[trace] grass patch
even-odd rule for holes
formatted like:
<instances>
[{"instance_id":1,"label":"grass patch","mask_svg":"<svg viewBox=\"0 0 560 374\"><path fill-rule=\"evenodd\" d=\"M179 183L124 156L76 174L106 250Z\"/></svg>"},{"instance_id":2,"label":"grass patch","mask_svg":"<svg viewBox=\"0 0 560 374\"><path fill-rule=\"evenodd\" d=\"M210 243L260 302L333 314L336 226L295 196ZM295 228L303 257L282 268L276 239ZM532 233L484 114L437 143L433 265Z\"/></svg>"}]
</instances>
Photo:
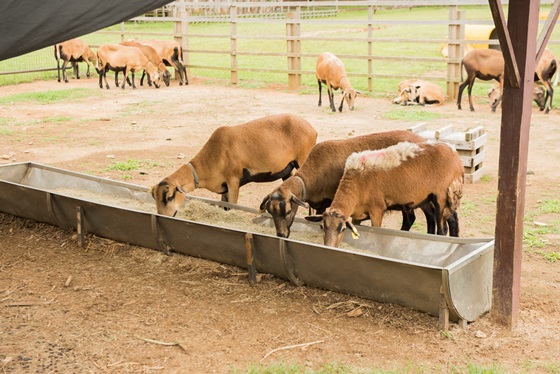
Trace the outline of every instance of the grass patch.
<instances>
[{"instance_id":1,"label":"grass patch","mask_svg":"<svg viewBox=\"0 0 560 374\"><path fill-rule=\"evenodd\" d=\"M150 160L146 160L142 161L140 160L130 159L124 162L114 162L102 171L133 171L137 170L141 168L146 168L144 169L152 168L160 166L160 164L156 162ZM127 177L130 178L130 176Z\"/></svg>"},{"instance_id":2,"label":"grass patch","mask_svg":"<svg viewBox=\"0 0 560 374\"><path fill-rule=\"evenodd\" d=\"M98 90L79 88L75 88L73 89L55 90L51 91L33 92L29 92L14 94L0 98L0 105L12 104L22 102L33 102L46 104L50 104L60 102L64 102L92 96L93 92Z\"/></svg>"},{"instance_id":3,"label":"grass patch","mask_svg":"<svg viewBox=\"0 0 560 374\"><path fill-rule=\"evenodd\" d=\"M540 203L538 208L539 212L544 214L551 213L560 213L560 200L556 199L551 199L553 200L546 200Z\"/></svg>"},{"instance_id":4,"label":"grass patch","mask_svg":"<svg viewBox=\"0 0 560 374\"><path fill-rule=\"evenodd\" d=\"M406 121L428 121L437 119L441 118L442 114L435 113L420 109L414 108L407 108L407 110L400 109L396 109L389 112L385 113L383 117L387 119L393 120Z\"/></svg>"}]
</instances>

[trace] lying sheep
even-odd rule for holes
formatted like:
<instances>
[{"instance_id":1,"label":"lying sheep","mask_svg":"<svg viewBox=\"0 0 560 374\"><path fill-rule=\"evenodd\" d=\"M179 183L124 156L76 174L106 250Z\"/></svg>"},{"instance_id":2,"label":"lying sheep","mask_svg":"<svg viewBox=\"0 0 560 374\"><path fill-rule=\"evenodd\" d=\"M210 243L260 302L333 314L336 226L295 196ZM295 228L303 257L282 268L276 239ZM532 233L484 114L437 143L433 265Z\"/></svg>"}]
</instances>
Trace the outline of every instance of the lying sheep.
<instances>
[{"instance_id":1,"label":"lying sheep","mask_svg":"<svg viewBox=\"0 0 560 374\"><path fill-rule=\"evenodd\" d=\"M264 198L260 206L261 212L267 211L271 213L278 237L289 237L291 227L299 206L306 207L305 203L320 213L330 206L344 172L344 166L348 157L354 152L376 149L382 149L405 141L419 143L426 141L422 137L409 131L397 130L365 135L343 140L330 140L316 144L311 151L306 162L294 175L285 181ZM428 233L435 233L435 218L431 204L421 207L424 211L428 225ZM414 211L410 209L403 209L403 221L401 230L409 230L415 219ZM450 224L452 236L455 229ZM394 207L396 211L402 207Z\"/></svg>"},{"instance_id":2,"label":"lying sheep","mask_svg":"<svg viewBox=\"0 0 560 374\"><path fill-rule=\"evenodd\" d=\"M186 68L183 62L183 51L181 46L178 42L174 41L166 40L148 40L140 43L151 45L154 48L164 63L168 66L173 66L178 73L179 77L179 84L182 85L184 84L189 85Z\"/></svg>"},{"instance_id":3,"label":"lying sheep","mask_svg":"<svg viewBox=\"0 0 560 374\"><path fill-rule=\"evenodd\" d=\"M443 90L440 86L430 82L418 81L416 83L410 84L399 92L399 96L393 100L393 104L409 105L413 104L426 105L442 105L445 101L445 96Z\"/></svg>"},{"instance_id":4,"label":"lying sheep","mask_svg":"<svg viewBox=\"0 0 560 374\"><path fill-rule=\"evenodd\" d=\"M369 216L374 227L381 227L384 212L391 206L398 205L413 209L431 201L435 205L437 233L441 235L445 230L445 220L453 217L460 203L464 179L463 165L458 154L451 145L441 142L432 142L418 143L403 142L385 149L354 153L347 159L343 176L331 205L322 215L306 217L310 221L322 222L325 245L338 246L343 238L345 228L349 228L357 236L357 231L351 220L361 221Z\"/></svg>"},{"instance_id":5,"label":"lying sheep","mask_svg":"<svg viewBox=\"0 0 560 374\"><path fill-rule=\"evenodd\" d=\"M462 67L464 67L468 77L460 84L458 92L457 104L459 111L461 108L461 104L462 94L465 88L468 84L468 93L470 110L475 111L472 102L472 88L476 78L486 81L494 79L502 84L503 84L502 80L504 72L504 68L505 64L502 52L491 49L477 49L468 53L463 59L461 63L461 75L462 73ZM498 104L497 105L497 103L491 107L494 113Z\"/></svg>"},{"instance_id":6,"label":"lying sheep","mask_svg":"<svg viewBox=\"0 0 560 374\"><path fill-rule=\"evenodd\" d=\"M87 68L86 76L90 78L90 63L96 63L96 56L85 41L76 38L54 45L54 52L57 63L58 82L62 81L60 74L62 68L62 73L64 82L68 83L66 72L66 68L69 62L72 64L73 69L76 79L80 79L78 62L86 62ZM60 60L64 60L61 68L60 64Z\"/></svg>"},{"instance_id":7,"label":"lying sheep","mask_svg":"<svg viewBox=\"0 0 560 374\"><path fill-rule=\"evenodd\" d=\"M160 78L157 68L138 48L134 47L125 46L117 44L104 44L99 47L97 54L98 63L99 83L100 88L103 88L102 79L104 76L106 88L110 88L107 82L106 72L109 70L115 71L115 75L120 71L124 71L124 80L121 88L124 89L128 74L132 72L132 87L136 89L134 78L135 71L145 70L150 77L155 87L159 89L159 82Z\"/></svg>"},{"instance_id":8,"label":"lying sheep","mask_svg":"<svg viewBox=\"0 0 560 374\"><path fill-rule=\"evenodd\" d=\"M170 86L170 81L171 75L160 57L157 53L155 49L149 45L141 43L135 40L128 40L120 43L121 45L133 47L137 48L147 57L149 61L153 63L157 68L161 78L164 82L166 86ZM143 81L146 75L144 70L142 76L140 80L140 85L143 86ZM148 84L150 87L152 83L148 75ZM117 83L117 71L114 76Z\"/></svg>"},{"instance_id":9,"label":"lying sheep","mask_svg":"<svg viewBox=\"0 0 560 374\"><path fill-rule=\"evenodd\" d=\"M294 169L303 165L316 141L317 133L305 119L292 114L281 114L268 116L235 126L224 126L215 130L201 150L186 164L151 188L151 196L155 199L158 213L170 216L174 216L183 202L186 194L197 188L204 188L222 195L222 201L237 203L240 187L250 182L268 182L289 177Z\"/></svg>"},{"instance_id":10,"label":"lying sheep","mask_svg":"<svg viewBox=\"0 0 560 374\"><path fill-rule=\"evenodd\" d=\"M316 66L316 74L319 90L319 99L318 106L322 106L322 83L327 84L330 107L334 113L336 111L334 101L334 95L333 90L342 89L343 98L338 109L341 113L344 101L346 101L350 111L354 109L355 97L361 93L352 88L349 78L346 74L344 66L341 60L333 54L329 52L324 52L319 55Z\"/></svg>"}]
</instances>

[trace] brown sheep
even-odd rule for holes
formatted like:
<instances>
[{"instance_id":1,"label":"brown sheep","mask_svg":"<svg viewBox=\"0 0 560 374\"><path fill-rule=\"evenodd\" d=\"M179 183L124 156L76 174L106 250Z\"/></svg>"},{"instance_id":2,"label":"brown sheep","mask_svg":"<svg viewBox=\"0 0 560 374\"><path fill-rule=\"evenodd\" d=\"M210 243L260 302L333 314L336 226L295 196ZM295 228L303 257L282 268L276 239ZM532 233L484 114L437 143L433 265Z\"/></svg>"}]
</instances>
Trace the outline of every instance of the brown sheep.
<instances>
[{"instance_id":1,"label":"brown sheep","mask_svg":"<svg viewBox=\"0 0 560 374\"><path fill-rule=\"evenodd\" d=\"M215 130L201 150L186 164L151 188L151 193L156 202L157 213L170 216L174 216L185 199L186 194L197 188L204 188L222 195L222 201L237 203L240 187L250 182L268 182L289 177L294 169L303 165L317 139L317 131L304 119L292 114L280 114L265 117L235 126L223 126Z\"/></svg>"},{"instance_id":2,"label":"brown sheep","mask_svg":"<svg viewBox=\"0 0 560 374\"><path fill-rule=\"evenodd\" d=\"M343 238L345 227L350 228L354 235L358 233L351 220L362 220L369 217L374 227L381 227L384 212L391 206L398 205L413 209L431 201L436 209L437 234L444 234L446 219L453 217L460 204L464 180L464 169L459 155L451 145L441 142L416 143L404 142L381 150L353 153L347 160L344 173L331 206L321 216L305 217L311 221L321 221L325 245L338 246Z\"/></svg>"},{"instance_id":3,"label":"brown sheep","mask_svg":"<svg viewBox=\"0 0 560 374\"><path fill-rule=\"evenodd\" d=\"M64 82L68 83L66 72L66 68L69 62L72 64L73 69L76 79L80 79L79 72L78 62L86 62L87 68L86 76L90 78L90 63L96 64L96 55L84 41L76 38L54 45L54 52L57 63L58 82L62 81L60 74L62 68L62 73ZM60 64L60 60L64 60L61 68Z\"/></svg>"},{"instance_id":4,"label":"brown sheep","mask_svg":"<svg viewBox=\"0 0 560 374\"><path fill-rule=\"evenodd\" d=\"M475 111L472 102L472 87L476 78L486 81L494 79L502 84L503 84L502 80L504 72L504 68L505 64L502 52L491 49L477 49L468 53L463 59L461 63L461 67L464 67L468 77L460 84L458 92L457 104L459 111L461 108L461 104L462 94L465 88L468 84L468 93L470 110ZM493 113L495 111L498 104L496 103L492 108Z\"/></svg>"},{"instance_id":5,"label":"brown sheep","mask_svg":"<svg viewBox=\"0 0 560 374\"><path fill-rule=\"evenodd\" d=\"M174 41L166 40L159 40L151 39L153 40L145 41L141 42L141 43L150 45L154 48L160 57L166 65L174 67L178 73L179 77L179 84L182 85L184 84L189 85L186 68L183 62L183 51L181 46L178 42Z\"/></svg>"},{"instance_id":6,"label":"brown sheep","mask_svg":"<svg viewBox=\"0 0 560 374\"><path fill-rule=\"evenodd\" d=\"M445 96L443 90L439 85L429 82L417 80L416 83L410 84L399 92L399 96L392 101L396 104L407 105L415 103L421 105L443 105L445 101Z\"/></svg>"},{"instance_id":7,"label":"brown sheep","mask_svg":"<svg viewBox=\"0 0 560 374\"><path fill-rule=\"evenodd\" d=\"M264 198L260 206L261 212L267 211L271 214L279 237L289 237L290 229L299 206L305 207L305 203L320 213L330 206L344 172L344 166L347 159L353 152L385 148L403 141L418 143L426 141L423 137L408 131L398 130L370 134L342 140L331 140L322 142L315 145L308 156L307 160L299 170ZM403 222L401 230L409 230L415 219L414 210L403 210ZM435 221L432 213L433 208L427 206L422 208L427 218L429 233L435 233ZM451 232L453 236L453 226L450 222ZM402 207L394 207L396 211Z\"/></svg>"},{"instance_id":8,"label":"brown sheep","mask_svg":"<svg viewBox=\"0 0 560 374\"><path fill-rule=\"evenodd\" d=\"M558 68L558 61L553 52L548 49L545 49L541 58L535 69L534 82L541 82L545 89L545 93L544 98L538 100L534 97L541 111L545 110L545 114L548 114L552 107L553 91L551 80ZM556 85L558 81L558 75L557 73L554 85Z\"/></svg>"},{"instance_id":9,"label":"brown sheep","mask_svg":"<svg viewBox=\"0 0 560 374\"><path fill-rule=\"evenodd\" d=\"M127 41L124 41L119 44L138 48L158 69L161 78L168 87L170 85L170 81L171 75L160 57L157 53L154 48L146 44L141 43L135 40L131 40ZM142 87L144 78L146 74L144 70L142 76L140 80L140 84ZM148 75L148 85L152 85ZM117 83L117 71L114 76Z\"/></svg>"},{"instance_id":10,"label":"brown sheep","mask_svg":"<svg viewBox=\"0 0 560 374\"><path fill-rule=\"evenodd\" d=\"M136 89L134 78L135 71L145 70L151 78L156 88L159 88L159 82L160 78L157 68L138 48L134 47L125 46L117 44L104 44L99 47L97 54L98 62L99 84L100 88L103 88L102 79L104 76L106 88L109 89L109 85L107 82L106 71L111 70L116 72L124 70L124 79L121 88L124 89L128 74L132 72L132 86Z\"/></svg>"},{"instance_id":11,"label":"brown sheep","mask_svg":"<svg viewBox=\"0 0 560 374\"><path fill-rule=\"evenodd\" d=\"M336 112L334 101L334 95L333 91L341 88L343 96L339 108L339 112L342 112L343 104L345 100L351 112L354 108L355 97L361 93L352 88L350 81L347 75L343 64L341 60L333 54L329 52L324 52L319 55L316 66L316 74L319 90L319 99L318 106L321 106L322 102L322 83L327 84L330 107L333 112Z\"/></svg>"}]
</instances>

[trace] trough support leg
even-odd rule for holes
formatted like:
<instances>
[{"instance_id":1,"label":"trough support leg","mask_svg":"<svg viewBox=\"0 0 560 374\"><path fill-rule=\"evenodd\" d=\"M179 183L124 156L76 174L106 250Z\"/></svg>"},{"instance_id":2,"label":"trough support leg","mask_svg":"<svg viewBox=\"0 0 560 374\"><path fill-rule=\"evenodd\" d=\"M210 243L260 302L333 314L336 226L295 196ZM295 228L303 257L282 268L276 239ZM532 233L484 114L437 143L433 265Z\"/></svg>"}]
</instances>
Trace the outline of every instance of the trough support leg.
<instances>
[{"instance_id":1,"label":"trough support leg","mask_svg":"<svg viewBox=\"0 0 560 374\"><path fill-rule=\"evenodd\" d=\"M465 319L460 319L458 323L458 324L461 329L466 330L468 325L468 321Z\"/></svg>"},{"instance_id":2,"label":"trough support leg","mask_svg":"<svg viewBox=\"0 0 560 374\"><path fill-rule=\"evenodd\" d=\"M77 226L76 224L77 230L77 234L78 244L80 248L83 248L84 243L83 216L83 211L81 206L77 206L76 208L76 212Z\"/></svg>"},{"instance_id":3,"label":"trough support leg","mask_svg":"<svg viewBox=\"0 0 560 374\"><path fill-rule=\"evenodd\" d=\"M438 326L440 331L448 331L449 329L449 309L445 299L445 294L444 296L443 288L440 288L440 295L439 316L439 324Z\"/></svg>"},{"instance_id":4,"label":"trough support leg","mask_svg":"<svg viewBox=\"0 0 560 374\"><path fill-rule=\"evenodd\" d=\"M286 241L284 240L279 240L279 249L281 262L285 270L287 278L294 284L298 286L304 285L303 284L303 282L298 279L294 273L292 268L291 268L287 254L287 248Z\"/></svg>"},{"instance_id":5,"label":"trough support leg","mask_svg":"<svg viewBox=\"0 0 560 374\"><path fill-rule=\"evenodd\" d=\"M254 250L253 235L250 233L245 233L245 244L247 264L248 274L248 279L249 283L253 285L257 283L256 273L256 269L254 261Z\"/></svg>"},{"instance_id":6,"label":"trough support leg","mask_svg":"<svg viewBox=\"0 0 560 374\"><path fill-rule=\"evenodd\" d=\"M152 232L158 246L159 250L169 256L171 255L170 248L165 242L161 235L156 215L152 215L151 218L151 222Z\"/></svg>"}]
</instances>

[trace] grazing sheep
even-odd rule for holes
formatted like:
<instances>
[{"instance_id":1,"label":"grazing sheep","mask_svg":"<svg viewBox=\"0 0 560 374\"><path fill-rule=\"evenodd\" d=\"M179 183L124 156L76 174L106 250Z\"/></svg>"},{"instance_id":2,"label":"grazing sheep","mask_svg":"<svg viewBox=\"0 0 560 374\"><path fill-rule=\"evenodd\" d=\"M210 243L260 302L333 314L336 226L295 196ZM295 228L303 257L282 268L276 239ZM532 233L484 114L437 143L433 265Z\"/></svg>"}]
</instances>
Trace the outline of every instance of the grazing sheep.
<instances>
[{"instance_id":1,"label":"grazing sheep","mask_svg":"<svg viewBox=\"0 0 560 374\"><path fill-rule=\"evenodd\" d=\"M68 83L66 72L66 68L69 62L72 64L73 69L76 79L80 79L79 72L78 62L86 62L87 68L86 76L90 78L90 63L96 63L96 56L90 48L87 43L80 39L73 39L54 45L54 52L57 63L58 82L62 81L60 74L62 68L62 73L64 82ZM61 68L60 64L60 60L64 60Z\"/></svg>"},{"instance_id":2,"label":"grazing sheep","mask_svg":"<svg viewBox=\"0 0 560 374\"><path fill-rule=\"evenodd\" d=\"M104 76L106 88L110 88L107 82L106 72L109 70L115 71L115 75L119 71L124 71L124 79L121 88L124 89L128 74L132 72L132 87L136 89L134 78L135 71L145 70L150 77L155 87L159 89L159 82L160 78L157 68L138 48L134 47L125 46L117 44L104 44L99 47L97 54L98 62L99 84L100 88L103 88L102 79Z\"/></svg>"},{"instance_id":3,"label":"grazing sheep","mask_svg":"<svg viewBox=\"0 0 560 374\"><path fill-rule=\"evenodd\" d=\"M170 216L174 216L183 202L186 194L197 188L204 188L222 195L222 201L237 203L240 187L250 182L268 182L289 177L294 169L304 164L317 138L317 131L304 119L292 114L281 114L268 116L235 126L223 126L215 130L201 150L186 164L151 188L151 196L155 199L158 213Z\"/></svg>"},{"instance_id":4,"label":"grazing sheep","mask_svg":"<svg viewBox=\"0 0 560 374\"><path fill-rule=\"evenodd\" d=\"M445 101L445 96L443 90L440 86L430 82L420 81L418 80L417 82L409 85L400 91L399 96L393 100L393 104L409 105L413 104L426 105L443 105Z\"/></svg>"},{"instance_id":5,"label":"grazing sheep","mask_svg":"<svg viewBox=\"0 0 560 374\"><path fill-rule=\"evenodd\" d=\"M138 48L148 59L151 62L157 67L161 78L164 82L166 86L170 86L170 81L171 75L160 57L157 53L154 48L146 44L144 44L134 40L130 40L128 41L124 41L119 44L123 45ZM142 87L144 78L146 74L144 70L142 76L140 80L140 84ZM151 86L152 85L149 75L148 78L148 85ZM115 78L117 81L117 76L118 72L115 72Z\"/></svg>"},{"instance_id":6,"label":"grazing sheep","mask_svg":"<svg viewBox=\"0 0 560 374\"><path fill-rule=\"evenodd\" d=\"M544 98L538 100L534 98L542 112L544 109L547 115L552 107L553 91L551 80L558 68L558 61L554 54L549 49L545 49L541 58L535 69L534 82L541 82L545 89L545 93ZM554 86L558 83L558 74L556 74Z\"/></svg>"},{"instance_id":7,"label":"grazing sheep","mask_svg":"<svg viewBox=\"0 0 560 374\"><path fill-rule=\"evenodd\" d=\"M460 84L458 92L457 104L459 111L461 108L462 93L468 84L468 93L470 110L475 111L472 102L472 87L476 78L486 81L494 79L502 84L503 84L502 79L504 72L504 68L505 64L502 52L491 49L477 49L468 53L463 59L461 63L461 75L462 73L462 67L464 67L468 77ZM499 101L491 107L494 113Z\"/></svg>"},{"instance_id":8,"label":"grazing sheep","mask_svg":"<svg viewBox=\"0 0 560 374\"><path fill-rule=\"evenodd\" d=\"M338 246L342 240L345 228L349 227L356 236L357 232L351 220L362 220L369 217L374 227L381 227L384 212L391 206L397 205L413 209L431 201L435 205L436 215L437 234L442 235L445 231L445 220L454 218L461 199L464 179L463 165L458 154L451 145L441 142L432 142L418 143L403 142L385 149L354 153L347 159L343 176L331 205L322 215L305 218L311 221L321 221L325 245Z\"/></svg>"},{"instance_id":9,"label":"grazing sheep","mask_svg":"<svg viewBox=\"0 0 560 374\"><path fill-rule=\"evenodd\" d=\"M271 213L278 237L289 237L291 227L299 206L306 207L305 203L320 213L330 206L344 172L345 161L354 152L377 149L382 149L405 141L419 143L426 141L423 137L408 131L398 130L370 134L342 140L330 140L319 143L314 146L302 167L291 177L286 180L263 199L260 208L261 212L267 211ZM414 209L403 209L395 205L394 210L403 210L403 221L401 230L409 230L415 220ZM431 203L421 207L426 215L428 226L428 233L435 233L435 215ZM450 223L451 230L453 235L453 227Z\"/></svg>"},{"instance_id":10,"label":"grazing sheep","mask_svg":"<svg viewBox=\"0 0 560 374\"><path fill-rule=\"evenodd\" d=\"M181 46L178 42L174 41L164 40L148 40L140 43L151 45L154 48L164 63L168 66L173 66L178 73L179 77L179 84L182 85L184 84L189 85L186 68L183 62L183 51Z\"/></svg>"},{"instance_id":11,"label":"grazing sheep","mask_svg":"<svg viewBox=\"0 0 560 374\"><path fill-rule=\"evenodd\" d=\"M322 102L322 83L327 84L330 107L334 113L336 111L334 101L334 95L333 90L342 89L343 98L338 109L342 113L343 104L345 100L351 112L354 108L355 97L361 93L353 89L347 75L346 74L344 66L341 60L333 54L329 52L324 52L319 55L316 66L316 74L319 90L319 99L318 106L321 106Z\"/></svg>"},{"instance_id":12,"label":"grazing sheep","mask_svg":"<svg viewBox=\"0 0 560 374\"><path fill-rule=\"evenodd\" d=\"M502 99L502 87L500 82L494 82L493 86L488 90L488 95L492 107L496 107ZM541 110L543 109L545 104L546 90L544 87L536 83L534 83L533 95L533 99L537 104Z\"/></svg>"}]
</instances>

